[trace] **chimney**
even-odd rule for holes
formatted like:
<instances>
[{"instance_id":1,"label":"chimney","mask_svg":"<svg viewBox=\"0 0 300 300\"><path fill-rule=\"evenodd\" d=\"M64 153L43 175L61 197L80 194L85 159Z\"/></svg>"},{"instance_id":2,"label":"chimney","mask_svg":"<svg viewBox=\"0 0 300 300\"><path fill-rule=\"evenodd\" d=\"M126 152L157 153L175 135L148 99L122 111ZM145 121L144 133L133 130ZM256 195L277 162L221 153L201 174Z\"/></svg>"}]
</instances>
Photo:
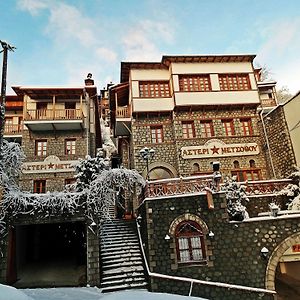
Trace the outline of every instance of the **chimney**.
<instances>
[{"instance_id":1,"label":"chimney","mask_svg":"<svg viewBox=\"0 0 300 300\"><path fill-rule=\"evenodd\" d=\"M94 80L92 78L92 74L90 73L88 73L87 78L85 80L85 86L94 86Z\"/></svg>"}]
</instances>

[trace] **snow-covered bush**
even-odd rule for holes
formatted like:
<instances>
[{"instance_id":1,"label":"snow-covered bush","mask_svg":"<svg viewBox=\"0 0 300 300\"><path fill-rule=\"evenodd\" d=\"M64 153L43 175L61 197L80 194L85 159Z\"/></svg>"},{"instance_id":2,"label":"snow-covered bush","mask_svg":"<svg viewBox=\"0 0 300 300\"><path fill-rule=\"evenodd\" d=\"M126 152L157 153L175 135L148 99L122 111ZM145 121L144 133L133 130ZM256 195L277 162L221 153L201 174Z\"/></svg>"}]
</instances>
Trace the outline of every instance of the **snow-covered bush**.
<instances>
[{"instance_id":1,"label":"snow-covered bush","mask_svg":"<svg viewBox=\"0 0 300 300\"><path fill-rule=\"evenodd\" d=\"M249 215L243 203L248 202L249 200L246 194L246 187L237 182L236 177L237 176L233 176L231 179L227 178L224 184L221 189L226 192L227 206L227 211L229 215L230 220L241 221L242 221L247 218L249 218Z\"/></svg>"},{"instance_id":2,"label":"snow-covered bush","mask_svg":"<svg viewBox=\"0 0 300 300\"><path fill-rule=\"evenodd\" d=\"M287 185L287 186L278 193L279 195L283 195L287 196L289 200L288 209L291 210L300 210L300 168L296 166L296 171L292 173L292 174L288 177L292 179L292 183Z\"/></svg>"}]
</instances>

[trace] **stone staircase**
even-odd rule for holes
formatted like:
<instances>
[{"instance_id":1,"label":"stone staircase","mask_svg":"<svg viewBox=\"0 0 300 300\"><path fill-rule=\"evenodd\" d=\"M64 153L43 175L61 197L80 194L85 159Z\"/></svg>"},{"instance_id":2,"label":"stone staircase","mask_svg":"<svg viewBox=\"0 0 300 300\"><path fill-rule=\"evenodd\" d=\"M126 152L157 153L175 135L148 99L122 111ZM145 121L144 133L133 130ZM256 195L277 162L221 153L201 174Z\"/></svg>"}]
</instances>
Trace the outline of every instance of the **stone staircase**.
<instances>
[{"instance_id":1,"label":"stone staircase","mask_svg":"<svg viewBox=\"0 0 300 300\"><path fill-rule=\"evenodd\" d=\"M119 220L113 219L105 222L102 226L100 233L100 248L101 272L100 276L101 280L101 288L103 293L128 289L147 289L147 283L145 277L142 255L140 248L137 234L135 221L129 220Z\"/></svg>"}]
</instances>

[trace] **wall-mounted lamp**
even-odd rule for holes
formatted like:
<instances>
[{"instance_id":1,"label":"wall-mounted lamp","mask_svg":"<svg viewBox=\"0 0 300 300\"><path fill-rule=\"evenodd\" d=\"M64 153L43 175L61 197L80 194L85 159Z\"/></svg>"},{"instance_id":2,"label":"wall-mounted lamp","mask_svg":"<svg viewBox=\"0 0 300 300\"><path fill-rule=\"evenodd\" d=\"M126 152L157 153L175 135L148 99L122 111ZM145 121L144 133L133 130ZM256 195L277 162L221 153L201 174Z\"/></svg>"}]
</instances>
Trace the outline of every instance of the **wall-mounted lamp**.
<instances>
[{"instance_id":1,"label":"wall-mounted lamp","mask_svg":"<svg viewBox=\"0 0 300 300\"><path fill-rule=\"evenodd\" d=\"M146 179L149 180L149 161L154 157L155 151L155 150L151 148L150 150L148 147L145 147L139 151L140 155L141 158L146 161L146 166L147 170Z\"/></svg>"},{"instance_id":2,"label":"wall-mounted lamp","mask_svg":"<svg viewBox=\"0 0 300 300\"><path fill-rule=\"evenodd\" d=\"M261 253L261 257L264 259L268 259L267 258L269 254L269 250L265 247L263 247L260 252Z\"/></svg>"},{"instance_id":3,"label":"wall-mounted lamp","mask_svg":"<svg viewBox=\"0 0 300 300\"><path fill-rule=\"evenodd\" d=\"M139 225L140 223L141 225L142 218L140 214L136 219Z\"/></svg>"},{"instance_id":4,"label":"wall-mounted lamp","mask_svg":"<svg viewBox=\"0 0 300 300\"><path fill-rule=\"evenodd\" d=\"M214 239L215 234L211 231L209 231L208 236L209 239L212 240Z\"/></svg>"},{"instance_id":5,"label":"wall-mounted lamp","mask_svg":"<svg viewBox=\"0 0 300 300\"><path fill-rule=\"evenodd\" d=\"M92 226L96 226L97 225L94 221L89 225Z\"/></svg>"},{"instance_id":6,"label":"wall-mounted lamp","mask_svg":"<svg viewBox=\"0 0 300 300\"><path fill-rule=\"evenodd\" d=\"M269 206L270 211L271 215L271 216L276 217L277 217L280 210L280 207L275 203L270 203Z\"/></svg>"},{"instance_id":7,"label":"wall-mounted lamp","mask_svg":"<svg viewBox=\"0 0 300 300\"><path fill-rule=\"evenodd\" d=\"M170 240L171 239L169 235L167 233L166 236L163 238L166 240Z\"/></svg>"},{"instance_id":8,"label":"wall-mounted lamp","mask_svg":"<svg viewBox=\"0 0 300 300\"><path fill-rule=\"evenodd\" d=\"M172 211L176 210L175 209L174 205L173 207L172 205L169 209Z\"/></svg>"}]
</instances>

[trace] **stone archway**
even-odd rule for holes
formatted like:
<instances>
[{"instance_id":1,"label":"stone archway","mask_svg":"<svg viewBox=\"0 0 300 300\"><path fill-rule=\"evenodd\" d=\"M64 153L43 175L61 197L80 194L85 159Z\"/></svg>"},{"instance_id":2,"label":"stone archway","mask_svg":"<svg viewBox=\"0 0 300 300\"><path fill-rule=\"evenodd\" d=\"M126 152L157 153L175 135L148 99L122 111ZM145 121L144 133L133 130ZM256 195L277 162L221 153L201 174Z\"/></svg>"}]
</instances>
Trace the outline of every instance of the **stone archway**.
<instances>
[{"instance_id":1,"label":"stone archway","mask_svg":"<svg viewBox=\"0 0 300 300\"><path fill-rule=\"evenodd\" d=\"M155 162L150 164L149 165L149 176L151 180L156 179L160 179L173 178L177 176L177 172L175 168L171 165L167 163L163 162ZM147 176L147 170L145 169L142 174L142 175L145 179ZM156 170L158 174L158 177L156 178L154 174L151 175L152 172Z\"/></svg>"},{"instance_id":2,"label":"stone archway","mask_svg":"<svg viewBox=\"0 0 300 300\"><path fill-rule=\"evenodd\" d=\"M295 244L300 244L300 233L295 233L284 240L275 248L270 257L267 265L265 282L266 286L266 289L273 290L275 290L275 285L276 269L280 259L287 250Z\"/></svg>"}]
</instances>

